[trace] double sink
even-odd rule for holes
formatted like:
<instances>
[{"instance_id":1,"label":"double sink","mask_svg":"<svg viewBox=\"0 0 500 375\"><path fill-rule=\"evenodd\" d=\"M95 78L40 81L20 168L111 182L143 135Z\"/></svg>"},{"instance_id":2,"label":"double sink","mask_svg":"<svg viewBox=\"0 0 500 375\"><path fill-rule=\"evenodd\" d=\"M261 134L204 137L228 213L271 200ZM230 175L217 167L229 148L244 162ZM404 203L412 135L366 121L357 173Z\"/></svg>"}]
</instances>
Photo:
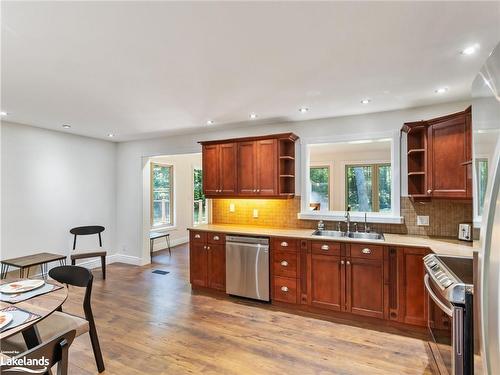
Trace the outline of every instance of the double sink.
<instances>
[{"instance_id":1,"label":"double sink","mask_svg":"<svg viewBox=\"0 0 500 375\"><path fill-rule=\"evenodd\" d=\"M385 239L383 234L375 232L347 232L331 230L320 230L318 229L311 235L316 236L330 237L345 238L359 239L370 240L375 240L384 241Z\"/></svg>"}]
</instances>

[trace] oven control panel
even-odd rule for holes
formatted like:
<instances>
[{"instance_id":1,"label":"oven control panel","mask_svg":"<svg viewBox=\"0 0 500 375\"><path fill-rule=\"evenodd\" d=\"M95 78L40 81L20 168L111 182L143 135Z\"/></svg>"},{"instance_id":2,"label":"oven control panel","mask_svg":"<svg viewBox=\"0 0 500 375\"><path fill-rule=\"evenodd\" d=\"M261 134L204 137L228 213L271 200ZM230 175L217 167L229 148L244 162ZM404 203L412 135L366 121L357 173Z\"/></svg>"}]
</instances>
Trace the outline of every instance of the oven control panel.
<instances>
[{"instance_id":1,"label":"oven control panel","mask_svg":"<svg viewBox=\"0 0 500 375\"><path fill-rule=\"evenodd\" d=\"M449 273L446 270L436 258L434 254L430 254L424 257L424 264L428 274L429 274L441 289L445 289L454 284L455 281L451 278Z\"/></svg>"}]
</instances>

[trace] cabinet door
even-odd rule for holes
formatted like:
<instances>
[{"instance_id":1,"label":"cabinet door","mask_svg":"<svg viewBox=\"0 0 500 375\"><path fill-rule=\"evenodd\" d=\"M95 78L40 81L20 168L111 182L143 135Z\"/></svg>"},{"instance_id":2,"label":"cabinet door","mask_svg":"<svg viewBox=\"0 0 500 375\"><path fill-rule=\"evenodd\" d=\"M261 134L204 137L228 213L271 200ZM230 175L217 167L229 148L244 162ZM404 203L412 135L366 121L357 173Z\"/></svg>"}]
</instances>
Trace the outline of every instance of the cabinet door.
<instances>
[{"instance_id":1,"label":"cabinet door","mask_svg":"<svg viewBox=\"0 0 500 375\"><path fill-rule=\"evenodd\" d=\"M220 182L219 189L222 194L230 195L234 195L237 190L237 176L236 172L237 168L236 162L237 156L237 149L235 143L229 143L225 144L219 144L219 158Z\"/></svg>"},{"instance_id":2,"label":"cabinet door","mask_svg":"<svg viewBox=\"0 0 500 375\"><path fill-rule=\"evenodd\" d=\"M249 141L247 142L238 142L238 149L237 166L238 174L238 194L245 195L256 195L256 162L255 141Z\"/></svg>"},{"instance_id":3,"label":"cabinet door","mask_svg":"<svg viewBox=\"0 0 500 375\"><path fill-rule=\"evenodd\" d=\"M340 257L327 255L310 254L310 283L309 304L316 307L340 311L344 297L343 294L343 275Z\"/></svg>"},{"instance_id":4,"label":"cabinet door","mask_svg":"<svg viewBox=\"0 0 500 375\"><path fill-rule=\"evenodd\" d=\"M346 298L345 311L360 315L382 318L384 317L384 283L383 264L382 260L375 260L359 258L351 258L346 261Z\"/></svg>"},{"instance_id":5,"label":"cabinet door","mask_svg":"<svg viewBox=\"0 0 500 375\"><path fill-rule=\"evenodd\" d=\"M277 171L278 167L277 150L277 139L270 139L268 140L262 140L256 141L256 167L257 193L260 195L277 195L278 178Z\"/></svg>"},{"instance_id":6,"label":"cabinet door","mask_svg":"<svg viewBox=\"0 0 500 375\"><path fill-rule=\"evenodd\" d=\"M400 321L409 324L423 326L427 326L428 310L428 302L427 295L423 281L425 272L424 270L423 257L428 254L428 250L424 249L404 248L399 250L398 257L398 283L400 303L399 308Z\"/></svg>"},{"instance_id":7,"label":"cabinet door","mask_svg":"<svg viewBox=\"0 0 500 375\"><path fill-rule=\"evenodd\" d=\"M200 241L193 241L193 239L190 243L190 281L192 285L207 287L208 285L208 259L206 246L204 242Z\"/></svg>"},{"instance_id":8,"label":"cabinet door","mask_svg":"<svg viewBox=\"0 0 500 375\"><path fill-rule=\"evenodd\" d=\"M225 245L221 244L208 244L207 248L208 260L208 287L211 288L220 290L225 291L226 279L225 275L226 271L225 264Z\"/></svg>"},{"instance_id":9,"label":"cabinet door","mask_svg":"<svg viewBox=\"0 0 500 375\"><path fill-rule=\"evenodd\" d=\"M469 153L470 141L466 138L470 137L470 122L466 121L466 115L462 113L446 119L438 123L431 123L428 129L428 147L429 151L428 160L428 192L432 197L451 198L467 198L468 194L468 185L470 185L471 180L467 173L470 151Z\"/></svg>"},{"instance_id":10,"label":"cabinet door","mask_svg":"<svg viewBox=\"0 0 500 375\"><path fill-rule=\"evenodd\" d=\"M219 151L219 145L205 145L202 150L203 188L205 195L215 195L219 194L220 186L220 174Z\"/></svg>"}]
</instances>

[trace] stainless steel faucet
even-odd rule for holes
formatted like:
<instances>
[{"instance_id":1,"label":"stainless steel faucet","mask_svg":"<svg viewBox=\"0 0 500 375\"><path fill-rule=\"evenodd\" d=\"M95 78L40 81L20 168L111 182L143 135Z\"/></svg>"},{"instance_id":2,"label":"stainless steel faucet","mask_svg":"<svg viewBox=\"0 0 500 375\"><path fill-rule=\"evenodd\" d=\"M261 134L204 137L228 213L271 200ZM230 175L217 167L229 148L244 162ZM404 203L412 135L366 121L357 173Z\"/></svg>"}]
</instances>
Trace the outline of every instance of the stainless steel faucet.
<instances>
[{"instance_id":1,"label":"stainless steel faucet","mask_svg":"<svg viewBox=\"0 0 500 375\"><path fill-rule=\"evenodd\" d=\"M323 221L324 220L320 220L318 223L317 228L319 231L323 231L325 229L325 225Z\"/></svg>"},{"instance_id":2,"label":"stainless steel faucet","mask_svg":"<svg viewBox=\"0 0 500 375\"><path fill-rule=\"evenodd\" d=\"M350 211L351 207L349 206L348 206L345 214L346 224L346 232L349 233L350 231Z\"/></svg>"}]
</instances>

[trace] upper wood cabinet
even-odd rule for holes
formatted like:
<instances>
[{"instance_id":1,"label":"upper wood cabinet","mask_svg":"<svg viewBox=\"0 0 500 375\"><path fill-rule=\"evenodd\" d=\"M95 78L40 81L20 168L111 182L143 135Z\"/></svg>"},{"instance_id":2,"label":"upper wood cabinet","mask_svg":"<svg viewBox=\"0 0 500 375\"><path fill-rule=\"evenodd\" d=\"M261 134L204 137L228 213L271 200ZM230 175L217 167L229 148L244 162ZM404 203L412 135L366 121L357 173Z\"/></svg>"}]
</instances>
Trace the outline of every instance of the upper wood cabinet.
<instances>
[{"instance_id":1,"label":"upper wood cabinet","mask_svg":"<svg viewBox=\"0 0 500 375\"><path fill-rule=\"evenodd\" d=\"M258 198L286 198L294 196L295 188L295 142L298 138L294 133L286 133L265 136L233 139L217 141L202 142L203 174L203 184L204 194L210 198L225 197Z\"/></svg>"},{"instance_id":2,"label":"upper wood cabinet","mask_svg":"<svg viewBox=\"0 0 500 375\"><path fill-rule=\"evenodd\" d=\"M408 155L408 194L414 199L446 198L453 199L472 199L472 163L471 110L469 106L465 111L425 121L406 123L402 129L407 133Z\"/></svg>"},{"instance_id":3,"label":"upper wood cabinet","mask_svg":"<svg viewBox=\"0 0 500 375\"><path fill-rule=\"evenodd\" d=\"M236 178L237 145L234 143L227 143L223 144L217 144L203 145L202 150L203 160L202 164L203 172L203 182L204 194L208 196L226 196L235 194L237 189Z\"/></svg>"}]
</instances>

